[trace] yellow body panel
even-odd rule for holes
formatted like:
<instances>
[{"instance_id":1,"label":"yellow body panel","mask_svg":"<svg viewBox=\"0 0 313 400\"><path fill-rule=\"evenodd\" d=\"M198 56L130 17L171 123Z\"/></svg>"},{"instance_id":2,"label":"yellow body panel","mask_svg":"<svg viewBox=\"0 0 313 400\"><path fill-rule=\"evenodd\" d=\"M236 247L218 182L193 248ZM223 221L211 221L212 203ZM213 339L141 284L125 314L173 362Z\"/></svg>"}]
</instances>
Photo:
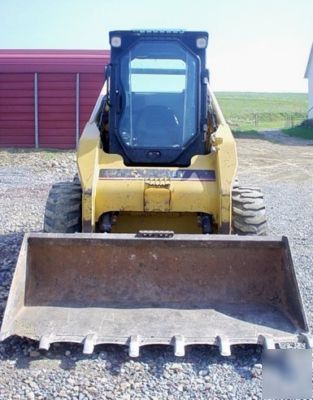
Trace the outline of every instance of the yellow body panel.
<instances>
[{"instance_id":1,"label":"yellow body panel","mask_svg":"<svg viewBox=\"0 0 313 400\"><path fill-rule=\"evenodd\" d=\"M82 209L83 231L95 231L96 223L102 214L108 212L113 212L121 214L116 220L123 219L123 223L118 222L113 230L121 232L134 231L134 220L137 227L142 225L142 229L152 229L156 226L165 226L171 229L181 232L182 228L177 225L186 225L186 232L197 231L198 227L196 222L198 213L213 214L213 220L218 232L231 233L231 192L237 166L237 159L235 142L231 132L225 121L212 92L210 93L218 123L218 128L210 138L211 153L204 155L193 156L189 167L150 167L126 166L120 155L105 153L101 147L100 134L95 121L97 110L101 103L101 95L90 120L87 124L80 140L78 155L78 164L83 193L83 205ZM180 221L187 220L177 224L176 214L180 215ZM163 217L167 222L160 223ZM153 213L148 218L147 213ZM165 212L168 216L164 218Z\"/></svg>"},{"instance_id":2,"label":"yellow body panel","mask_svg":"<svg viewBox=\"0 0 313 400\"><path fill-rule=\"evenodd\" d=\"M169 212L170 210L171 196L171 192L170 188L148 187L144 191L144 212Z\"/></svg>"},{"instance_id":3,"label":"yellow body panel","mask_svg":"<svg viewBox=\"0 0 313 400\"><path fill-rule=\"evenodd\" d=\"M203 212L217 214L218 205L216 201L217 197L217 188L216 181L208 182L199 180L196 176L186 180L173 180L169 177L167 177L168 173L184 170L187 168L153 167L126 167L121 156L106 154L101 149L101 156L99 156L99 170L123 170L127 176L133 176L133 179L99 179L97 184L96 197L96 220L103 212L114 211L132 211L136 212L153 211L192 212ZM167 209L161 209L153 210L145 209L145 192L150 188L161 189L163 184L165 184L169 203ZM206 156L194 156L188 170L201 171L214 171L216 162L214 153ZM166 177L164 183L160 180L151 181L151 178L142 179L138 179L138 174L143 174L150 169L163 172Z\"/></svg>"}]
</instances>

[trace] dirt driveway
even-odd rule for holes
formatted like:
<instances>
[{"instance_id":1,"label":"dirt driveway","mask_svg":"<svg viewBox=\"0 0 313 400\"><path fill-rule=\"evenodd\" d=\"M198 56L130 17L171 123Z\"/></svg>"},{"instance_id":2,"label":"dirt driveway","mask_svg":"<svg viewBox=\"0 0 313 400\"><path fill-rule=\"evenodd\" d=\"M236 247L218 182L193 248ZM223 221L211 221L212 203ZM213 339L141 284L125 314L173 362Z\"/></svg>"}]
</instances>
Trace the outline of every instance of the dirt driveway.
<instances>
[{"instance_id":1,"label":"dirt driveway","mask_svg":"<svg viewBox=\"0 0 313 400\"><path fill-rule=\"evenodd\" d=\"M313 184L313 141L288 136L279 131L266 131L259 134L259 138L253 137L245 140L243 137L237 138L237 147L239 159L239 174L242 178L260 183L265 181L289 182L299 183L300 182L307 182L308 185Z\"/></svg>"}]
</instances>

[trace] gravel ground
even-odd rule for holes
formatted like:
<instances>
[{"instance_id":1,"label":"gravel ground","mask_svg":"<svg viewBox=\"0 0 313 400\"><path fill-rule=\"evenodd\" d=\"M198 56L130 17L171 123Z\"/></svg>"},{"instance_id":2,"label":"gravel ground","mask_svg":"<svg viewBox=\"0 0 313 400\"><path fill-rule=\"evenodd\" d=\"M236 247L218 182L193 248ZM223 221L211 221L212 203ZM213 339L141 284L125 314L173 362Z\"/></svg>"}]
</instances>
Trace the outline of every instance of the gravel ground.
<instances>
[{"instance_id":1,"label":"gravel ground","mask_svg":"<svg viewBox=\"0 0 313 400\"><path fill-rule=\"evenodd\" d=\"M48 353L38 353L36 343L29 340L13 337L0 344L0 399L156 399L261 399L262 381L261 349L256 346L234 346L232 357L222 358L215 347L195 346L188 348L184 358L174 358L173 349L165 346L150 346L142 348L140 358L134 360L130 359L124 347L103 345L97 346L92 356L82 356L81 346L76 345L54 344ZM257 139L238 139L239 166L239 178L242 183L258 185L263 189L266 197L270 231L274 234L284 234L289 237L299 282L303 296L311 329L313 322L313 286L310 270L313 259L313 151L312 142L300 140L290 140L281 134L276 136L271 132L265 132ZM24 232L41 230L44 205L50 185L54 182L71 178L75 172L75 156L73 152L19 151L0 150L0 324L2 319L14 267Z\"/></svg>"}]
</instances>

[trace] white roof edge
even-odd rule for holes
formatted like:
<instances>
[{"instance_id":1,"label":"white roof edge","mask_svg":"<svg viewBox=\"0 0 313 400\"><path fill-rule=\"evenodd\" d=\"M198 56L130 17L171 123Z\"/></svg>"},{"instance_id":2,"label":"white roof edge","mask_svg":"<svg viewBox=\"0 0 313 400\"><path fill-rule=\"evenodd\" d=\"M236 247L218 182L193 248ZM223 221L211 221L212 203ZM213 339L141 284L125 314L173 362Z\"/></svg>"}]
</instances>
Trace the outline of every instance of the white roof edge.
<instances>
[{"instance_id":1,"label":"white roof edge","mask_svg":"<svg viewBox=\"0 0 313 400\"><path fill-rule=\"evenodd\" d=\"M313 62L313 42L311 48L311 49L307 65L305 72L304 78L308 78L309 76L309 72L311 65Z\"/></svg>"}]
</instances>

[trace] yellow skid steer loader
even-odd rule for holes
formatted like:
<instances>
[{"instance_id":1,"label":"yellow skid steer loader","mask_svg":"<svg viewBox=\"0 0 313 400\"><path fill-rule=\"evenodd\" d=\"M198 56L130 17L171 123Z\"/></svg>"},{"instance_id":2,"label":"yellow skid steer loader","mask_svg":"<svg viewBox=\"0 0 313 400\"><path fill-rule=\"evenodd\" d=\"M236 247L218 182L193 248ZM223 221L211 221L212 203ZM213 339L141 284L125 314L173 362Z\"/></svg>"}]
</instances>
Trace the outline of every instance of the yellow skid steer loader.
<instances>
[{"instance_id":1,"label":"yellow skid steer loader","mask_svg":"<svg viewBox=\"0 0 313 400\"><path fill-rule=\"evenodd\" d=\"M38 340L40 349L48 349L53 342L82 342L84 353L91 353L98 343L114 343L129 346L129 355L137 357L141 346L152 344L173 345L176 356L184 356L185 345L204 344L219 346L222 355L230 355L232 344L260 344L271 350L278 343L301 341L312 347L287 238L266 236L266 219L263 195L259 189L239 186L236 180L237 158L235 141L209 85L209 73L206 67L206 49L209 35L205 32L165 31L115 31L110 33L111 62L107 68L105 83L93 112L81 136L77 156L79 174L73 181L55 184L50 190L44 218L44 233L25 235L10 292L1 330L1 339L16 335Z\"/></svg>"}]
</instances>

